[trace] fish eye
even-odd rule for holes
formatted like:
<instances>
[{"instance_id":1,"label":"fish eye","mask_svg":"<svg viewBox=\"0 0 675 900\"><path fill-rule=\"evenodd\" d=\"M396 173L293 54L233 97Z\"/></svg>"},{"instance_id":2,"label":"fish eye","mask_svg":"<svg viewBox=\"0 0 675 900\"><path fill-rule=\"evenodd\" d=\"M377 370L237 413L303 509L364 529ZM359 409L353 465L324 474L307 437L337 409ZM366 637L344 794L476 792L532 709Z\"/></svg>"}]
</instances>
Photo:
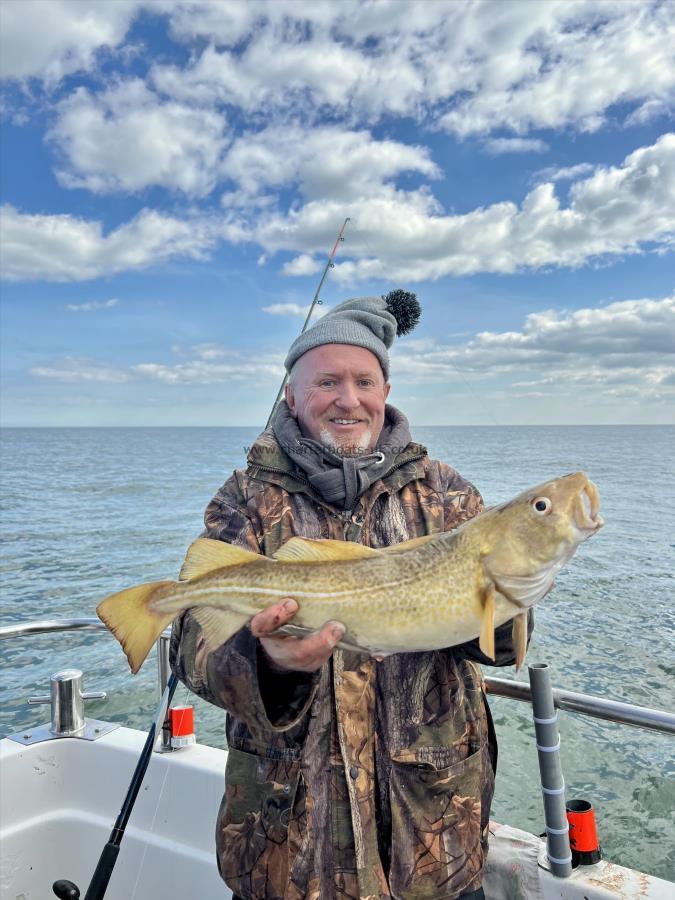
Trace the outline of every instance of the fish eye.
<instances>
[{"instance_id":1,"label":"fish eye","mask_svg":"<svg viewBox=\"0 0 675 900\"><path fill-rule=\"evenodd\" d=\"M549 498L545 497L539 497L532 501L532 507L538 514L542 515L546 515L550 513L552 509L552 504Z\"/></svg>"}]
</instances>

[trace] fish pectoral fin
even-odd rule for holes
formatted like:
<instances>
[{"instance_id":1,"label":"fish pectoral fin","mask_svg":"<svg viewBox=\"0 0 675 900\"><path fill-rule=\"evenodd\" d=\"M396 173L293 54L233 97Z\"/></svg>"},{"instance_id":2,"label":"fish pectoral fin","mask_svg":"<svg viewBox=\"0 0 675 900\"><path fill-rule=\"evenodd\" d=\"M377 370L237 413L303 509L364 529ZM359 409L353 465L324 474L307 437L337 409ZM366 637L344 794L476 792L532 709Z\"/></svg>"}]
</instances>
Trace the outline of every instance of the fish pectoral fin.
<instances>
[{"instance_id":1,"label":"fish pectoral fin","mask_svg":"<svg viewBox=\"0 0 675 900\"><path fill-rule=\"evenodd\" d=\"M148 605L157 590L174 584L174 582L164 581L144 584L121 591L106 598L98 605L96 611L98 616L113 633L122 646L134 675L138 672L154 643L176 615L174 611L164 614L153 612Z\"/></svg>"},{"instance_id":2,"label":"fish pectoral fin","mask_svg":"<svg viewBox=\"0 0 675 900\"><path fill-rule=\"evenodd\" d=\"M189 609L191 614L200 626L205 643L207 652L217 649L247 624L251 616L245 613L237 612L227 609L220 609L213 607L202 606Z\"/></svg>"},{"instance_id":3,"label":"fish pectoral fin","mask_svg":"<svg viewBox=\"0 0 675 900\"><path fill-rule=\"evenodd\" d=\"M432 535L426 535L380 549L380 552L388 554L397 554L406 552L415 549L433 539L439 536L436 534Z\"/></svg>"},{"instance_id":4,"label":"fish pectoral fin","mask_svg":"<svg viewBox=\"0 0 675 900\"><path fill-rule=\"evenodd\" d=\"M186 581L206 574L214 570L236 565L243 565L265 559L261 555L249 550L218 540L207 538L198 538L189 546L178 580Z\"/></svg>"},{"instance_id":5,"label":"fish pectoral fin","mask_svg":"<svg viewBox=\"0 0 675 900\"><path fill-rule=\"evenodd\" d=\"M309 539L297 537L293 537L273 554L273 558L279 561L298 563L311 563L327 561L357 560L380 555L380 551L353 542L324 539Z\"/></svg>"},{"instance_id":6,"label":"fish pectoral fin","mask_svg":"<svg viewBox=\"0 0 675 900\"><path fill-rule=\"evenodd\" d=\"M499 571L491 566L487 560L486 571L495 584L498 591L509 601L522 608L527 608L532 606L544 597L549 591L556 574L562 564L554 563L528 575L509 574Z\"/></svg>"},{"instance_id":7,"label":"fish pectoral fin","mask_svg":"<svg viewBox=\"0 0 675 900\"><path fill-rule=\"evenodd\" d=\"M482 652L494 661L495 657L494 618L495 620L495 585L490 581L487 586L482 589L482 597L483 613L479 638L479 645Z\"/></svg>"},{"instance_id":8,"label":"fish pectoral fin","mask_svg":"<svg viewBox=\"0 0 675 900\"><path fill-rule=\"evenodd\" d=\"M528 612L525 611L515 616L512 623L512 638L516 659L515 663L517 673L521 669L524 662L527 650L528 630Z\"/></svg>"}]
</instances>

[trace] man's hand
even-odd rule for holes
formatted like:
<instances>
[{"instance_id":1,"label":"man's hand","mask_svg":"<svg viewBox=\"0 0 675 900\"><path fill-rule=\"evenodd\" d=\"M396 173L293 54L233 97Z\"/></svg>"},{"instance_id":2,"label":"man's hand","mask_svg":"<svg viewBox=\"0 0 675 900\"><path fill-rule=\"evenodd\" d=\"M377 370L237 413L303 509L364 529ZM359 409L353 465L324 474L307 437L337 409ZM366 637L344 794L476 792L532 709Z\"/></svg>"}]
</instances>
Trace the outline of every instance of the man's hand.
<instances>
[{"instance_id":1,"label":"man's hand","mask_svg":"<svg viewBox=\"0 0 675 900\"><path fill-rule=\"evenodd\" d=\"M253 635L259 639L264 651L275 667L282 670L293 671L312 672L320 668L331 656L335 646L342 638L345 632L344 626L337 622L328 622L317 632L302 638L287 636L269 637L272 633L292 619L298 609L298 603L290 597L256 614L249 624Z\"/></svg>"}]
</instances>

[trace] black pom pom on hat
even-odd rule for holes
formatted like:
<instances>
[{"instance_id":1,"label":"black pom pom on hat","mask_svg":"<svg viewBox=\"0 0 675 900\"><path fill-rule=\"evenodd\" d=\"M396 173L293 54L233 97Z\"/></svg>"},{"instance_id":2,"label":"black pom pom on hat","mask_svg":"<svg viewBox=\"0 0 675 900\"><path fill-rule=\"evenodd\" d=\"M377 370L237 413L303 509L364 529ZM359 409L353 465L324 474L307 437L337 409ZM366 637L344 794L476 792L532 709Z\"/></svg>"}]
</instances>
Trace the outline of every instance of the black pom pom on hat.
<instances>
[{"instance_id":1,"label":"black pom pom on hat","mask_svg":"<svg viewBox=\"0 0 675 900\"><path fill-rule=\"evenodd\" d=\"M412 331L419 322L421 315L421 306L414 293L405 291L401 289L397 289L390 292L382 297L386 304L387 310L393 315L397 322L397 336L402 336Z\"/></svg>"}]
</instances>

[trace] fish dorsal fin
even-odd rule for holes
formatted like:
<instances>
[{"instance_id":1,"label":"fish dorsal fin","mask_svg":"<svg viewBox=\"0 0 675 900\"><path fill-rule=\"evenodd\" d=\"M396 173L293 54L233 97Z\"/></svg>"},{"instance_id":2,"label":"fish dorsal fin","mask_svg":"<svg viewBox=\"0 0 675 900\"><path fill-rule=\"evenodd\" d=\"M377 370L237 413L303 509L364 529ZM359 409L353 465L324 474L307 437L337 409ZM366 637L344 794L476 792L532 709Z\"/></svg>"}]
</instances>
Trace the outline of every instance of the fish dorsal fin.
<instances>
[{"instance_id":1,"label":"fish dorsal fin","mask_svg":"<svg viewBox=\"0 0 675 900\"><path fill-rule=\"evenodd\" d=\"M189 546L178 580L186 581L206 574L214 570L236 565L242 565L265 559L258 554L222 541L206 538L198 538Z\"/></svg>"},{"instance_id":2,"label":"fish dorsal fin","mask_svg":"<svg viewBox=\"0 0 675 900\"><path fill-rule=\"evenodd\" d=\"M438 534L426 535L384 548L382 548L380 552L391 554L397 554L406 552L406 551L415 549L425 544L433 538L438 537Z\"/></svg>"},{"instance_id":3,"label":"fish dorsal fin","mask_svg":"<svg viewBox=\"0 0 675 900\"><path fill-rule=\"evenodd\" d=\"M308 539L297 537L293 537L275 552L273 556L277 561L299 563L309 563L333 561L358 560L380 555L380 551L353 542L324 539Z\"/></svg>"}]
</instances>

